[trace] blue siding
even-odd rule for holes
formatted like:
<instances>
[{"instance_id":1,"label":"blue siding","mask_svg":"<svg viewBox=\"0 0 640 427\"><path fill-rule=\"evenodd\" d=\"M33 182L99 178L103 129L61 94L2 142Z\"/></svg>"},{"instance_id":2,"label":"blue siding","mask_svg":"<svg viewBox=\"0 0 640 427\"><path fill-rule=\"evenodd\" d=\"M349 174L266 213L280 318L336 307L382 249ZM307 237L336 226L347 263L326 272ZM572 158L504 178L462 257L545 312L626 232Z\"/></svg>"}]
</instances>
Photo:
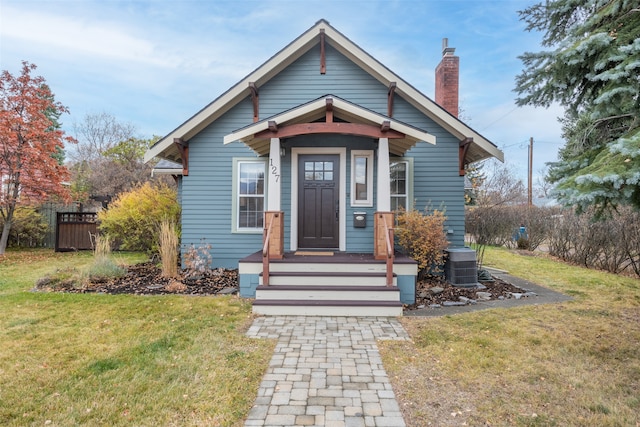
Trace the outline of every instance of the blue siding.
<instances>
[{"instance_id":1,"label":"blue siding","mask_svg":"<svg viewBox=\"0 0 640 427\"><path fill-rule=\"evenodd\" d=\"M180 193L182 204L182 236L183 250L191 244L198 245L202 240L211 245L214 266L236 268L238 259L260 249L262 237L260 233L252 234L232 233L232 170L234 157L256 157L243 143L233 143L225 146L222 142L223 136L252 123L253 111L250 99L246 98L189 141L189 175L182 178ZM328 45L326 52L327 72L324 76L319 73L319 56L316 47L304 55L260 88L260 118L266 118L327 94L332 94L386 115L387 88ZM458 141L396 94L394 117L436 135L437 146L420 142L406 154L414 159L413 194L417 208L423 209L429 202L434 207L445 206L448 218L447 226L453 230L450 240L453 246L463 246L464 229L463 178L458 176ZM282 207L285 212L285 250L290 249L291 217L291 146L347 146L346 230L347 252L372 252L373 214L376 204L372 208L350 207L350 149L377 150L377 140L326 135L291 138L285 142L286 156L282 158ZM353 211L367 211L367 227L359 230L353 227Z\"/></svg>"}]
</instances>

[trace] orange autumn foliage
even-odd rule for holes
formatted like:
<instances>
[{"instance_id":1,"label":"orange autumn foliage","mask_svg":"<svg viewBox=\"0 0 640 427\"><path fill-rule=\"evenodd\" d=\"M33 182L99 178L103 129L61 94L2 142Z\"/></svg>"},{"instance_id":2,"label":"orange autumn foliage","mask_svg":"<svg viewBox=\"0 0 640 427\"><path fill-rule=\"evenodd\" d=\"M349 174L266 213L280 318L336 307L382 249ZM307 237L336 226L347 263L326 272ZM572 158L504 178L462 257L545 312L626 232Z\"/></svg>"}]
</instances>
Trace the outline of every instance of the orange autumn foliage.
<instances>
[{"instance_id":1,"label":"orange autumn foliage","mask_svg":"<svg viewBox=\"0 0 640 427\"><path fill-rule=\"evenodd\" d=\"M0 254L4 253L16 205L35 203L54 197L69 200L69 193L62 183L69 180L69 173L66 167L58 162L56 156L64 147L64 143L75 143L74 139L58 128L55 119L68 109L55 100L43 77L35 77L30 74L37 66L23 61L20 76L14 76L6 70L2 71L0 79L0 214L5 222L0 239Z\"/></svg>"}]
</instances>

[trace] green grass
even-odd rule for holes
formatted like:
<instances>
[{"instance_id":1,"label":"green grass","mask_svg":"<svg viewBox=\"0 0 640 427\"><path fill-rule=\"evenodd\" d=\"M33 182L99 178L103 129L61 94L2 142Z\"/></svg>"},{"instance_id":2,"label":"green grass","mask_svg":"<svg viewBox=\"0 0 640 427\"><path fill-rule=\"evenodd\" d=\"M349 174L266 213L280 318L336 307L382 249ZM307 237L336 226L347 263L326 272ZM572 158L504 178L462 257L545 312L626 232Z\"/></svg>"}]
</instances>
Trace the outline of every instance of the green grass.
<instances>
[{"instance_id":1,"label":"green grass","mask_svg":"<svg viewBox=\"0 0 640 427\"><path fill-rule=\"evenodd\" d=\"M544 257L523 256L506 250L491 248L485 253L485 264L508 270L512 274L574 296L574 300L566 303L491 310L438 318L404 318L403 322L413 339L413 343L384 343L381 350L385 365L400 399L409 425L461 425L536 426L634 426L640 423L640 297L640 280L562 264Z\"/></svg>"},{"instance_id":2,"label":"green grass","mask_svg":"<svg viewBox=\"0 0 640 427\"><path fill-rule=\"evenodd\" d=\"M56 254L50 251L10 252L0 260L0 401L0 425L14 426L35 425L207 425L233 426L241 424L252 404L260 381L272 354L274 342L245 338L244 331L251 320L250 303L234 297L153 296L74 294L30 292L37 279L60 268L86 268L93 262L91 253L72 253ZM142 261L142 257L136 254L114 254L122 262Z\"/></svg>"}]
</instances>

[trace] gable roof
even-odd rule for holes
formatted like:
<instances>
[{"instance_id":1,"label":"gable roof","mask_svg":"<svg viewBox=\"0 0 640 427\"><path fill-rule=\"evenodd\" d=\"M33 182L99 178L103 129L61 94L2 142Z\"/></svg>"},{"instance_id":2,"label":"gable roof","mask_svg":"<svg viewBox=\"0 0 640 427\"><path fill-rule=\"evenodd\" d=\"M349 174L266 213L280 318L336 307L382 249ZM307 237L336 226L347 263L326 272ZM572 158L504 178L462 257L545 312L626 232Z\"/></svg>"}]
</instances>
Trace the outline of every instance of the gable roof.
<instances>
[{"instance_id":1,"label":"gable roof","mask_svg":"<svg viewBox=\"0 0 640 427\"><path fill-rule=\"evenodd\" d=\"M324 33L326 42L387 87L392 83L396 83L395 92L413 106L460 140L473 139L466 153L468 163L491 157L496 157L503 162L503 153L492 143L459 120L401 78L335 29L326 20L320 20L312 27L242 80L159 141L145 153L145 163L156 157L178 162L181 160L179 148L173 142L177 138L187 141L217 119L250 94L250 82L260 87L320 42L319 34Z\"/></svg>"}]
</instances>

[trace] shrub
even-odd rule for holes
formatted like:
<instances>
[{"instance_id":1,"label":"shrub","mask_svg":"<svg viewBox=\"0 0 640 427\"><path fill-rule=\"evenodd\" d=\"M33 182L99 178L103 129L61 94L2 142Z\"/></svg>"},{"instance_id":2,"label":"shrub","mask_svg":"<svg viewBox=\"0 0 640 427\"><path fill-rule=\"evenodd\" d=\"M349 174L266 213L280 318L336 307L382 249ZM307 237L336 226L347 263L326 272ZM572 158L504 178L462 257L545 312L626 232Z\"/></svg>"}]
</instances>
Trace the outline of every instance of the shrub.
<instances>
[{"instance_id":1,"label":"shrub","mask_svg":"<svg viewBox=\"0 0 640 427\"><path fill-rule=\"evenodd\" d=\"M525 249L533 251L541 244L548 239L554 224L554 216L558 213L556 209L549 208L531 207L524 205L518 206L503 206L475 207L466 209L466 231L473 237L473 242L479 245L504 246L512 248ZM520 236L518 230L521 225L526 226L526 237Z\"/></svg>"},{"instance_id":2,"label":"shrub","mask_svg":"<svg viewBox=\"0 0 640 427\"><path fill-rule=\"evenodd\" d=\"M426 210L424 214L416 210L402 211L398 214L398 224L395 234L398 240L398 244L418 263L419 277L423 279L426 275L442 273L444 261L444 251L448 246L444 225L446 217L443 211L435 209L430 215Z\"/></svg>"},{"instance_id":3,"label":"shrub","mask_svg":"<svg viewBox=\"0 0 640 427\"><path fill-rule=\"evenodd\" d=\"M146 182L145 184L129 192L121 194L110 206L108 210L100 212L98 216L100 223L100 230L120 242L122 249L138 251L158 252L158 237L161 223L164 217L178 225L180 214L180 207L177 200L177 194L175 190L165 185L153 186Z\"/></svg>"},{"instance_id":4,"label":"shrub","mask_svg":"<svg viewBox=\"0 0 640 427\"><path fill-rule=\"evenodd\" d=\"M126 273L126 269L116 264L111 255L111 239L107 236L98 235L96 238L94 253L94 260L87 272L88 278L93 281L100 281L122 276Z\"/></svg>"},{"instance_id":5,"label":"shrub","mask_svg":"<svg viewBox=\"0 0 640 427\"><path fill-rule=\"evenodd\" d=\"M8 246L15 247L41 247L43 242L49 227L49 226L44 216L37 212L35 208L28 206L17 206L14 214L8 242ZM3 228L4 222L2 217L0 217L0 231Z\"/></svg>"},{"instance_id":6,"label":"shrub","mask_svg":"<svg viewBox=\"0 0 640 427\"><path fill-rule=\"evenodd\" d=\"M599 218L594 210L589 210L579 215L571 210L564 210L561 215L557 215L554 230L549 239L549 253L569 262L592 268L602 269L614 273L630 273L640 277L640 232L638 226L640 222L640 212L634 211L629 208L619 208L617 212L612 213L610 218Z\"/></svg>"},{"instance_id":7,"label":"shrub","mask_svg":"<svg viewBox=\"0 0 640 427\"><path fill-rule=\"evenodd\" d=\"M162 267L162 276L174 278L178 276L177 262L178 260L178 236L175 223L167 219L164 219L161 224L160 228L159 243L159 251Z\"/></svg>"},{"instance_id":8,"label":"shrub","mask_svg":"<svg viewBox=\"0 0 640 427\"><path fill-rule=\"evenodd\" d=\"M182 266L185 268L187 277L195 278L200 277L210 270L212 261L212 257L210 252L211 248L210 244L205 243L204 239L203 239L198 247L192 244L188 248L183 255Z\"/></svg>"}]
</instances>

